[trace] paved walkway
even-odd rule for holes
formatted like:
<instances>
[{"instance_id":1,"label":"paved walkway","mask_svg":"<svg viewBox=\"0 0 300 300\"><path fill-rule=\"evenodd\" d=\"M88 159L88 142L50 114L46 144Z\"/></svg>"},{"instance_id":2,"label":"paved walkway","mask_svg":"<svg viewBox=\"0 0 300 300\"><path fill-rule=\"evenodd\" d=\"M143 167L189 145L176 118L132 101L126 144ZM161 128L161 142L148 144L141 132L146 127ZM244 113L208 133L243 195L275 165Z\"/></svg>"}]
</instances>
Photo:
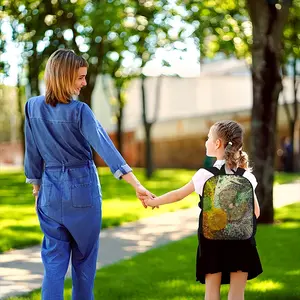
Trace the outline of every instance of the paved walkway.
<instances>
[{"instance_id":1,"label":"paved walkway","mask_svg":"<svg viewBox=\"0 0 300 300\"><path fill-rule=\"evenodd\" d=\"M196 233L199 211L198 207L195 207L144 219L136 222L128 223L120 227L112 228L103 230L100 235L100 250L97 268L108 265L123 259L132 257L138 253L144 252L152 248L168 243L172 241L176 241ZM40 245L22 250L14 250L0 255L0 299L10 296L22 294L38 288L42 285L43 269L40 256ZM274 187L274 207L276 208L296 202L300 201L300 181L299 183L280 185ZM67 275L70 276L70 271Z\"/></svg>"}]
</instances>

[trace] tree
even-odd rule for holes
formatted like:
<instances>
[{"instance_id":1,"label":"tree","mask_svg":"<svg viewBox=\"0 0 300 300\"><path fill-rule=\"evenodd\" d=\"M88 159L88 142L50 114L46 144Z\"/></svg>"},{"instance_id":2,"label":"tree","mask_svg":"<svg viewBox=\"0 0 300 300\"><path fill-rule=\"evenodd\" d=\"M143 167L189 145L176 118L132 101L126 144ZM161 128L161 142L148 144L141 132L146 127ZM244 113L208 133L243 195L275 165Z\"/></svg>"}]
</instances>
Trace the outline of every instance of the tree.
<instances>
[{"instance_id":1,"label":"tree","mask_svg":"<svg viewBox=\"0 0 300 300\"><path fill-rule=\"evenodd\" d=\"M250 66L251 62L251 55L250 46L252 43L251 25L244 0L227 0L223 1L219 0L205 0L201 1L190 0L181 2L184 3L187 12L184 20L189 23L194 25L195 29L192 35L195 39L200 51L200 59L204 60L206 58L214 58L217 53L222 53L227 57L236 56L234 57L245 59Z\"/></svg>"},{"instance_id":2,"label":"tree","mask_svg":"<svg viewBox=\"0 0 300 300\"><path fill-rule=\"evenodd\" d=\"M300 46L298 34L300 31L300 1L298 0L293 2L293 5L290 10L287 26L285 27L284 34L284 54L282 64L282 72L283 76L289 76L287 69L290 67L292 75L293 81L293 96L292 94L293 102L291 110L286 100L286 92L284 86L282 90L282 95L284 102L284 106L286 113L288 121L289 127L289 134L291 141L291 152L289 160L290 167L291 167L290 171L293 171L297 169L297 162L295 159L299 153L295 153L296 146L295 144L296 124L299 116L298 107L299 103L298 98L298 89L300 82L298 79L298 71L297 64L300 58Z\"/></svg>"},{"instance_id":3,"label":"tree","mask_svg":"<svg viewBox=\"0 0 300 300\"><path fill-rule=\"evenodd\" d=\"M27 0L20 0L16 1L6 1L4 6L7 16L11 19L11 24L14 29L14 39L17 43L24 42L24 47L23 58L28 67L27 76L31 91L31 95L36 95L40 93L39 88L39 80L45 66L45 62L51 54L58 48L71 48L78 54L83 56L89 61L88 83L87 87L82 90L81 99L89 105L91 104L91 97L97 77L101 72L103 60L106 52L109 51L111 40L114 35L114 29L122 26L121 22L125 18L126 14L125 7L126 1L117 0L105 1L99 1L79 0L74 3L74 1L38 1L34 2Z\"/></svg>"},{"instance_id":4,"label":"tree","mask_svg":"<svg viewBox=\"0 0 300 300\"><path fill-rule=\"evenodd\" d=\"M24 43L24 62L27 66L27 76L30 87L31 95L39 95L39 80L45 66L46 61L50 54L60 47L73 49L88 60L89 68L87 79L88 84L82 91L80 99L90 105L92 93L99 73L112 72L118 92L117 98L119 102L117 115L118 123L118 143L120 148L122 143L121 139L122 115L125 99L124 88L131 78L141 73L141 70L153 55L157 44L161 46L165 45L166 35L159 27L170 27L166 24L162 26L164 19L171 14L167 11L158 18L158 13L163 11L164 3L160 1L126 0L107 0L103 1L77 0L75 4L73 0L43 1L17 0L13 2L6 0L4 8L14 30L14 40L18 43ZM125 60L124 53L134 52L136 67L127 69L122 65ZM119 55L119 59L115 60L110 59L111 53ZM119 76L121 69L123 75ZM111 65L107 70L106 65Z\"/></svg>"},{"instance_id":5,"label":"tree","mask_svg":"<svg viewBox=\"0 0 300 300\"><path fill-rule=\"evenodd\" d=\"M120 153L123 154L123 113L127 100L126 94L126 90L131 80L137 76L136 72L127 67L126 58L129 51L128 48L128 39L134 34L130 28L126 28L126 26L121 27L115 29L116 37L111 42L110 49L105 56L103 63L103 69L102 73L108 75L112 79L113 83L113 91L110 90L103 76L102 77L103 86L107 93L108 98L117 124L117 147ZM127 20L124 20L125 25Z\"/></svg>"},{"instance_id":6,"label":"tree","mask_svg":"<svg viewBox=\"0 0 300 300\"><path fill-rule=\"evenodd\" d=\"M17 96L19 120L19 127L18 125L19 136L21 144L22 149L22 153L25 153L25 139L24 128L25 116L24 112L25 96L25 87L22 83L22 79L23 71L22 65L19 65L18 69L19 67L17 82ZM24 156L23 159L24 161Z\"/></svg>"},{"instance_id":7,"label":"tree","mask_svg":"<svg viewBox=\"0 0 300 300\"><path fill-rule=\"evenodd\" d=\"M2 84L2 80L8 75L9 69L9 65L6 61L2 59L2 57L6 50L5 48L6 46L6 39L5 35L2 31L1 29L5 22L5 15L2 11L0 8L0 79ZM1 9L3 7L1 6L0 6Z\"/></svg>"},{"instance_id":8,"label":"tree","mask_svg":"<svg viewBox=\"0 0 300 300\"><path fill-rule=\"evenodd\" d=\"M188 12L186 20L195 24L194 34L197 39L202 57L214 57L216 53L222 53L227 56L234 56L238 58L245 58L251 68L253 84L253 101L251 127L251 155L254 167L254 172L259 183L256 191L261 205L261 213L260 222L269 223L273 222L273 187L276 129L278 98L282 85L280 71L280 66L282 51L282 35L287 19L291 1L261 0L236 1L232 0L223 1L219 0L189 1L182 1L185 5Z\"/></svg>"},{"instance_id":9,"label":"tree","mask_svg":"<svg viewBox=\"0 0 300 300\"><path fill-rule=\"evenodd\" d=\"M151 178L154 169L153 165L152 156L151 133L152 126L156 123L158 116L159 109L159 105L161 100L161 95L160 91L161 91L162 76L157 77L156 94L155 92L156 97L155 102L154 115L152 119L150 119L147 113L147 107L146 88L145 86L146 76L142 74L141 76L142 106L142 117L144 126L145 134L145 140L146 172L146 176L147 178Z\"/></svg>"},{"instance_id":10,"label":"tree","mask_svg":"<svg viewBox=\"0 0 300 300\"><path fill-rule=\"evenodd\" d=\"M117 71L110 73L109 77L113 82L113 91L110 90L104 76L102 76L103 86L104 89L113 113L113 117L116 119L117 129L117 147L120 153L123 154L123 114L125 105L127 101L126 90L130 81L132 80L132 77L123 76Z\"/></svg>"},{"instance_id":11,"label":"tree","mask_svg":"<svg viewBox=\"0 0 300 300\"><path fill-rule=\"evenodd\" d=\"M127 7L130 3L126 0L125 1L119 0L102 1L98 0L99 1L88 1L87 6L86 4L84 15L82 18L82 26L81 34L84 33L86 43L88 52L85 56L89 58L89 70L87 80L89 84L82 92L82 99L90 99L95 85L97 76L102 73L104 73L104 62L107 58L106 55L112 51L114 51L116 41L124 35L128 38L130 37L126 33L126 27L124 24L124 20L128 16ZM124 44L119 42L118 49L120 52L124 50Z\"/></svg>"},{"instance_id":12,"label":"tree","mask_svg":"<svg viewBox=\"0 0 300 300\"><path fill-rule=\"evenodd\" d=\"M153 1L133 0L133 11L134 21L132 25L132 29L135 33L130 41L129 47L135 56L135 60L139 63L139 75L141 82L142 121L143 121L145 137L145 151L146 173L147 178L151 177L154 169L153 162L152 153L151 132L153 124L156 122L159 107L160 97L160 85L162 77L159 77L156 94L156 104L153 118L151 119L148 112L146 86L145 87L146 77L142 72L142 71L148 61L155 57L156 50L159 48L172 48L172 42L177 38L168 34L171 27L171 21L175 13L173 7L166 1Z\"/></svg>"},{"instance_id":13,"label":"tree","mask_svg":"<svg viewBox=\"0 0 300 300\"><path fill-rule=\"evenodd\" d=\"M282 38L284 27L287 21L291 1L286 1L281 4L271 0L267 1L260 1L248 0L249 12L253 27L252 66L253 94L252 122L251 120L252 138L251 143L255 170L255 174L259 183L256 191L260 200L261 210L260 222L267 223L271 223L274 221L273 198L274 165L274 161L276 149L276 128L278 100L280 92L282 88L282 80L280 72L280 66L282 51Z\"/></svg>"}]
</instances>

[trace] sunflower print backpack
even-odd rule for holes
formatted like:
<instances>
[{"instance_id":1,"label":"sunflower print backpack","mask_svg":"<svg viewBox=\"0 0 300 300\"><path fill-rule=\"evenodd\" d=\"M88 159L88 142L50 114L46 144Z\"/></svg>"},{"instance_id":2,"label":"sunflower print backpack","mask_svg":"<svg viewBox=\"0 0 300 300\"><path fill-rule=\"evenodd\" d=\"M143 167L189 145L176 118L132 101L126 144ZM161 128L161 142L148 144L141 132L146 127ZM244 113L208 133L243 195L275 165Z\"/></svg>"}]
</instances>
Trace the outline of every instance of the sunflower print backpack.
<instances>
[{"instance_id":1,"label":"sunflower print backpack","mask_svg":"<svg viewBox=\"0 0 300 300\"><path fill-rule=\"evenodd\" d=\"M225 170L225 166L224 164L220 170L214 167L205 169L214 174L214 175L205 182L199 205L202 210L201 211L199 222L199 229L201 234L206 238L212 240L244 240L251 239L255 232L256 220L254 212L254 194L252 185L248 179L242 176L246 170L239 168L232 174L226 174Z\"/></svg>"}]
</instances>

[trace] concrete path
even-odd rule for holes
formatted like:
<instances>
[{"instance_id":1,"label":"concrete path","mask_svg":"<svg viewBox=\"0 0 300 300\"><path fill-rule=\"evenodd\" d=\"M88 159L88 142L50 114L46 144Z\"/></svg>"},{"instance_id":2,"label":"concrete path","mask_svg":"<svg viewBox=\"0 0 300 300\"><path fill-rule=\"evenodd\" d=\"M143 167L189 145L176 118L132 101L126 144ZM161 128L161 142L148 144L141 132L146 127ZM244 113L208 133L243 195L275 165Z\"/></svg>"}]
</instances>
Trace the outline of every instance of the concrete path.
<instances>
[{"instance_id":1,"label":"concrete path","mask_svg":"<svg viewBox=\"0 0 300 300\"><path fill-rule=\"evenodd\" d=\"M132 257L137 254L170 242L179 240L190 235L196 234L198 221L199 209L195 204L195 207L170 213L166 213L159 216L147 218L136 222L128 223L120 227L112 228L103 230L100 235L100 250L97 268L114 263L120 260ZM22 250L14 250L0 255L0 299L15 295L23 294L40 287L43 276L43 267L40 256L40 245ZM274 207L276 208L296 202L300 201L300 182L297 183L274 186ZM70 271L67 275L70 276Z\"/></svg>"}]
</instances>

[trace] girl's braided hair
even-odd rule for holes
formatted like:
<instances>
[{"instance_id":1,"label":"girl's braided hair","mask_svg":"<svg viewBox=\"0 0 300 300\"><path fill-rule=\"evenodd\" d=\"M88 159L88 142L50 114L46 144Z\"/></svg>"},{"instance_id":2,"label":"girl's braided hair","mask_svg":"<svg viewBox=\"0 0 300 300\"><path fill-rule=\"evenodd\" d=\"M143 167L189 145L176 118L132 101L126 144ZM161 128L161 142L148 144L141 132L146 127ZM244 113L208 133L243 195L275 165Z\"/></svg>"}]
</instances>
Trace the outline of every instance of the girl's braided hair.
<instances>
[{"instance_id":1,"label":"girl's braided hair","mask_svg":"<svg viewBox=\"0 0 300 300\"><path fill-rule=\"evenodd\" d=\"M224 158L228 167L232 169L239 167L246 169L249 169L248 164L249 164L247 152L242 151L243 141L243 130L240 124L234 121L227 120L225 121L220 121L214 124L212 128L216 138L221 139L224 144L225 153Z\"/></svg>"}]
</instances>

